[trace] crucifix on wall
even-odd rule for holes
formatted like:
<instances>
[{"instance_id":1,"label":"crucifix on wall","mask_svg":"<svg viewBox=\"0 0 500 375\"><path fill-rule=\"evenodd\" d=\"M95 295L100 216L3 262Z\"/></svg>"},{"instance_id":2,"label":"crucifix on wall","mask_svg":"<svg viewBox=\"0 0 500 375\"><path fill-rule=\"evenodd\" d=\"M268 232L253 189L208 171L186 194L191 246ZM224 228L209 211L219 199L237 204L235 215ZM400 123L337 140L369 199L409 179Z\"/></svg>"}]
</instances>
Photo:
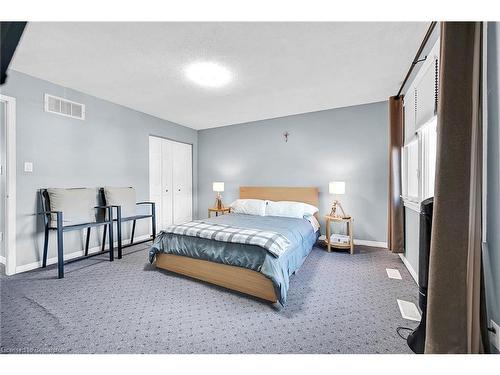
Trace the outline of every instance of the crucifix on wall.
<instances>
[{"instance_id":1,"label":"crucifix on wall","mask_svg":"<svg viewBox=\"0 0 500 375\"><path fill-rule=\"evenodd\" d=\"M290 135L288 131L285 131L283 134L283 135L285 142L288 142L288 139L289 135Z\"/></svg>"}]
</instances>

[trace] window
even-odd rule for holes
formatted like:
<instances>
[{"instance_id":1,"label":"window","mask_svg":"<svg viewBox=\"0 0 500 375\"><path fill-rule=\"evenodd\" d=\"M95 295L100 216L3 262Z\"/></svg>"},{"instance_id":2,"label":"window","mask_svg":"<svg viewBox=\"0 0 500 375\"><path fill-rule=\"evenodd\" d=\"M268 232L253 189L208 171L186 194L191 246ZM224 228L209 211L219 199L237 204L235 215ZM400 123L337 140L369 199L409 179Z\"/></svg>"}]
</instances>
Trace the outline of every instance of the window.
<instances>
[{"instance_id":1,"label":"window","mask_svg":"<svg viewBox=\"0 0 500 375\"><path fill-rule=\"evenodd\" d=\"M426 199L434 196L434 191L436 159L437 139L437 117L435 117L421 128L422 158L423 174L422 199Z\"/></svg>"},{"instance_id":2,"label":"window","mask_svg":"<svg viewBox=\"0 0 500 375\"><path fill-rule=\"evenodd\" d=\"M405 206L416 211L420 210L420 202L434 195L435 176L436 168L437 128L437 110L439 86L439 65L440 45L438 39L431 50L423 60L413 80L410 84L404 98L404 145L402 149L402 196Z\"/></svg>"},{"instance_id":3,"label":"window","mask_svg":"<svg viewBox=\"0 0 500 375\"><path fill-rule=\"evenodd\" d=\"M418 149L419 144L418 139L414 139L403 147L403 197L407 200L413 202L419 202L419 176Z\"/></svg>"},{"instance_id":4,"label":"window","mask_svg":"<svg viewBox=\"0 0 500 375\"><path fill-rule=\"evenodd\" d=\"M434 190L436 159L437 137L437 117L436 115L418 129L414 138L409 141L403 148L402 153L402 177L403 199L408 207L418 209L421 201L430 197L434 196Z\"/></svg>"}]
</instances>

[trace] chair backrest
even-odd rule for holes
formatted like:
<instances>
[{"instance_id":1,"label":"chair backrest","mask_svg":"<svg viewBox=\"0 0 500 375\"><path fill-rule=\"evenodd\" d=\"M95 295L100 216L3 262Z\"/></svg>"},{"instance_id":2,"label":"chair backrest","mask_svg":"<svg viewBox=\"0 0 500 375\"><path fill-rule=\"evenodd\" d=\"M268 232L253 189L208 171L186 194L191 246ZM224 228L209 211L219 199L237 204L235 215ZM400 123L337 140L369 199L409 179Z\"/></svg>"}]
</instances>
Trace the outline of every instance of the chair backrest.
<instances>
[{"instance_id":1,"label":"chair backrest","mask_svg":"<svg viewBox=\"0 0 500 375\"><path fill-rule=\"evenodd\" d=\"M46 189L40 189L38 193L39 193L39 196L41 208L43 212L50 211L50 199ZM44 221L44 225L48 225L50 220L50 214L44 214L43 217Z\"/></svg>"},{"instance_id":2,"label":"chair backrest","mask_svg":"<svg viewBox=\"0 0 500 375\"><path fill-rule=\"evenodd\" d=\"M121 206L121 211L122 217L128 217L136 215L136 193L134 187L110 187L106 186L99 189L101 199L104 205L114 205Z\"/></svg>"},{"instance_id":3,"label":"chair backrest","mask_svg":"<svg viewBox=\"0 0 500 375\"><path fill-rule=\"evenodd\" d=\"M63 212L63 225L69 225L78 224L96 221L96 212L94 207L98 205L97 198L97 193L95 188L46 188L40 190L41 203L43 211L49 211L51 210ZM51 228L57 226L55 213L50 215L44 215L46 219L46 224L50 221Z\"/></svg>"}]
</instances>

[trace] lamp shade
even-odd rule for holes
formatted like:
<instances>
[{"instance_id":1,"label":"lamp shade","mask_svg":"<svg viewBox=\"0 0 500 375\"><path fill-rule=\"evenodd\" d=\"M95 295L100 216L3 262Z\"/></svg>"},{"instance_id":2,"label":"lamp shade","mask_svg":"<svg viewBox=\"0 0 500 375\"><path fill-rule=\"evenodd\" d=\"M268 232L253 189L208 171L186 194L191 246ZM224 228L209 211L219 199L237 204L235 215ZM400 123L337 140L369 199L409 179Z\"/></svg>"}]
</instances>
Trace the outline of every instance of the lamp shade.
<instances>
[{"instance_id":1,"label":"lamp shade","mask_svg":"<svg viewBox=\"0 0 500 375\"><path fill-rule=\"evenodd\" d=\"M213 191L216 192L223 192L224 190L224 182L213 182Z\"/></svg>"},{"instance_id":2,"label":"lamp shade","mask_svg":"<svg viewBox=\"0 0 500 375\"><path fill-rule=\"evenodd\" d=\"M329 193L332 194L345 194L345 182L343 181L333 181L329 183Z\"/></svg>"}]
</instances>

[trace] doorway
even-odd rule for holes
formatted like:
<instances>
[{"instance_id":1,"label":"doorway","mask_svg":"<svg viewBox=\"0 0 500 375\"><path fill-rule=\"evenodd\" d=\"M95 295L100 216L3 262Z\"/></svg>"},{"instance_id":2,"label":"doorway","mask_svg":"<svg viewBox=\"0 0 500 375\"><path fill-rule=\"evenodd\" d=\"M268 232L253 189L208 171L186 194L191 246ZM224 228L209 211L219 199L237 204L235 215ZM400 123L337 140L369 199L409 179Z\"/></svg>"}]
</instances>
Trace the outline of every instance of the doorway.
<instances>
[{"instance_id":1,"label":"doorway","mask_svg":"<svg viewBox=\"0 0 500 375\"><path fill-rule=\"evenodd\" d=\"M0 95L0 262L5 265L5 272L8 276L16 273L16 247L15 238L16 230L15 195L16 187L15 183L16 173L15 150L15 98Z\"/></svg>"}]
</instances>

